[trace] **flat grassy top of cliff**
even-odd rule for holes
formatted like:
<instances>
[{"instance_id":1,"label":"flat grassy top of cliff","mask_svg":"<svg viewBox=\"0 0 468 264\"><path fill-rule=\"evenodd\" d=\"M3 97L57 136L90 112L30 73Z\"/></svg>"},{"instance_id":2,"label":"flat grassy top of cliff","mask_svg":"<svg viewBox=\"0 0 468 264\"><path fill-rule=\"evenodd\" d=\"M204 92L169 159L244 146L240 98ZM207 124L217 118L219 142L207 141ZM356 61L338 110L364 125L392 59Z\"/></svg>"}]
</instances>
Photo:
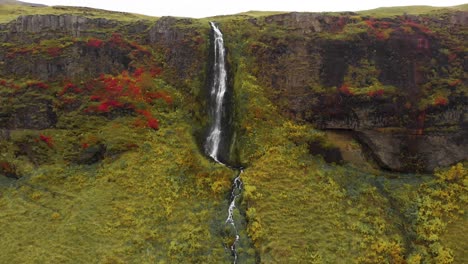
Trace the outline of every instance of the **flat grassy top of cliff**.
<instances>
[{"instance_id":1,"label":"flat grassy top of cliff","mask_svg":"<svg viewBox=\"0 0 468 264\"><path fill-rule=\"evenodd\" d=\"M252 10L245 12L237 14L240 15L245 15L255 17L261 17L275 15L288 13L289 12L281 11L258 11Z\"/></svg>"},{"instance_id":2,"label":"flat grassy top of cliff","mask_svg":"<svg viewBox=\"0 0 468 264\"><path fill-rule=\"evenodd\" d=\"M156 17L147 16L139 14L135 14L123 12L110 11L106 10L83 7L55 6L37 6L13 4L4 4L0 3L0 23L6 23L11 21L22 15L62 15L67 14L83 16L89 18L103 18L120 21L129 22L141 20L156 20Z\"/></svg>"},{"instance_id":3,"label":"flat grassy top of cliff","mask_svg":"<svg viewBox=\"0 0 468 264\"><path fill-rule=\"evenodd\" d=\"M359 11L356 13L363 15L368 15L378 17L385 17L401 15L405 14L418 15L427 14L435 12L446 11L468 11L468 4L463 4L465 5L461 5L449 7L445 7L423 6L409 6L387 7L382 7L374 9L368 10Z\"/></svg>"}]
</instances>

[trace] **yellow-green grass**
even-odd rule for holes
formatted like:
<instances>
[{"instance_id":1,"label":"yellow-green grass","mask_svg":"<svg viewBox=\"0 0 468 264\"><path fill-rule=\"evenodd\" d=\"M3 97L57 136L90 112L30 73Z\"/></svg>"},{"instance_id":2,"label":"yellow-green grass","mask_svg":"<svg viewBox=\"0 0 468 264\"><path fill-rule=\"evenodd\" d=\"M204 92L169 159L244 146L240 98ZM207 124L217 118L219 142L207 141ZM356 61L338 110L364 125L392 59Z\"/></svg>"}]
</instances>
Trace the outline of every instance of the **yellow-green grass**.
<instances>
[{"instance_id":1,"label":"yellow-green grass","mask_svg":"<svg viewBox=\"0 0 468 264\"><path fill-rule=\"evenodd\" d=\"M0 23L6 23L13 20L22 15L61 15L66 14L77 15L92 18L103 18L126 22L131 22L141 20L145 20L154 21L158 18L139 14L135 14L122 12L110 11L105 10L81 7L53 6L40 6L14 5L8 4L10 5L0 5Z\"/></svg>"},{"instance_id":2,"label":"yellow-green grass","mask_svg":"<svg viewBox=\"0 0 468 264\"><path fill-rule=\"evenodd\" d=\"M397 16L406 14L411 15L419 15L428 14L432 12L449 11L468 11L468 5L466 4L464 5L455 6L449 7L445 7L423 6L425 5L417 6L412 6L390 7L382 7L374 9L369 10L357 11L361 15L365 15L377 17L384 17Z\"/></svg>"},{"instance_id":3,"label":"yellow-green grass","mask_svg":"<svg viewBox=\"0 0 468 264\"><path fill-rule=\"evenodd\" d=\"M242 57L236 71L235 91L238 102L238 130L246 133L239 137L239 149L241 161L248 166L242 176L245 187L243 203L248 221L247 231L251 238L262 263L417 263L419 259L426 263L459 263L462 258L459 247L453 247L458 239L447 231L448 238L444 239L445 228L439 222L449 226L464 213L460 208L467 208L464 182L467 176L461 164L455 170L459 178L452 184L429 175L404 175L384 173L367 168L363 170L352 166L341 166L325 164L322 160L309 154L307 142L315 139L322 134L307 125L292 122L280 116L277 108L267 98L267 92L249 72L249 63ZM440 194L449 194L445 205L441 204ZM456 223L467 226L466 216L463 221ZM455 262L449 257L455 255ZM430 215L426 219L420 215Z\"/></svg>"},{"instance_id":4,"label":"yellow-green grass","mask_svg":"<svg viewBox=\"0 0 468 264\"><path fill-rule=\"evenodd\" d=\"M187 108L178 104L179 96L174 90L172 95L175 100L173 108L157 104L153 110L160 122L160 130L134 127L135 117L125 116L110 120L100 117L73 113L76 124L63 122L58 125L68 129L49 129L41 131L19 130L11 132L11 140L0 143L13 151L1 152L7 156L14 155L13 141L40 133L53 137L53 147L49 148L42 142L33 143L43 147L43 164L36 167L25 157L17 164L23 177L18 181L2 182L0 189L0 249L0 263L226 263L232 260L223 245L224 241L220 233L223 228L228 204L225 196L229 193L234 172L205 158L199 150L192 135L193 125ZM109 153L103 161L93 165L80 165L65 160L76 154L69 149L80 148L83 140L103 142Z\"/></svg>"}]
</instances>

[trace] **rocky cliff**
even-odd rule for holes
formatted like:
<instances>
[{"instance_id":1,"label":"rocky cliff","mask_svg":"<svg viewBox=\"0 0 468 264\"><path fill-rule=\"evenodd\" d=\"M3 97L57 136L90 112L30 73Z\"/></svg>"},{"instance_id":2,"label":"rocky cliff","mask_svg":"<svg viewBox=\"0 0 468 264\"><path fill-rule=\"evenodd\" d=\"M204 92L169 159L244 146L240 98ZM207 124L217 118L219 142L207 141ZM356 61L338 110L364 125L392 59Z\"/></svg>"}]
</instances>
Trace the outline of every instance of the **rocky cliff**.
<instances>
[{"instance_id":1,"label":"rocky cliff","mask_svg":"<svg viewBox=\"0 0 468 264\"><path fill-rule=\"evenodd\" d=\"M271 100L279 106L284 115L300 121L310 122L320 129L346 131L362 144L369 154L382 168L399 171L431 171L436 167L447 166L467 158L466 73L467 69L465 45L468 16L466 12L451 12L438 15L406 16L379 19L351 13L332 15L301 13L288 13L257 18L245 17L224 18L231 64L235 66L239 57L249 57L252 72L267 89ZM0 38L3 43L0 49L0 77L5 78L25 78L50 81L59 81L65 79L79 80L96 77L100 74L116 74L125 70L132 71L142 65L159 64L170 82L202 96L206 72L208 29L205 21L164 17L153 23L142 21L128 23L100 18L90 18L64 14L21 16L9 23L0 25ZM15 114L3 112L5 127L51 127L55 121L39 122L44 125L29 125L19 117L26 113L33 113L32 108L25 108ZM48 116L54 116L48 100L33 106L50 110L38 111ZM241 28L235 28L241 22Z\"/></svg>"},{"instance_id":2,"label":"rocky cliff","mask_svg":"<svg viewBox=\"0 0 468 264\"><path fill-rule=\"evenodd\" d=\"M252 19L250 29L243 31L253 38L246 47L246 56L252 56L254 64L251 68L258 79L270 89L269 94L272 101L282 108L283 114L299 121L309 122L324 130L342 130L353 135L382 168L399 171L431 171L437 167L449 165L467 158L467 81L465 73L468 69L466 62L466 31L468 12L455 12L440 15L406 16L379 19L350 13L332 16L313 14L293 13L270 16L263 19Z\"/></svg>"}]
</instances>

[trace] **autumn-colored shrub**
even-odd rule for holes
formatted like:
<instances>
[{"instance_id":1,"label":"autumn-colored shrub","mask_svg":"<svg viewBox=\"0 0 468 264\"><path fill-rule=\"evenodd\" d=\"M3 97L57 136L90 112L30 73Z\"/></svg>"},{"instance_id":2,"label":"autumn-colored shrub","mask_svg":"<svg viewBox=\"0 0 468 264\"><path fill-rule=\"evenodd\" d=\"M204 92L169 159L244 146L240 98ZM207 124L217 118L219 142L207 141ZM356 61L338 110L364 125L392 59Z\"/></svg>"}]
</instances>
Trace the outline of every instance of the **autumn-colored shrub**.
<instances>
[{"instance_id":1,"label":"autumn-colored shrub","mask_svg":"<svg viewBox=\"0 0 468 264\"><path fill-rule=\"evenodd\" d=\"M379 97L383 95L384 94L384 90L383 89L379 89L377 90L369 91L368 94L368 96L373 97Z\"/></svg>"},{"instance_id":2,"label":"autumn-colored shrub","mask_svg":"<svg viewBox=\"0 0 468 264\"><path fill-rule=\"evenodd\" d=\"M449 86L454 87L462 83L463 82L459 79L455 79L457 80L450 81L449 84L448 82Z\"/></svg>"},{"instance_id":3,"label":"autumn-colored shrub","mask_svg":"<svg viewBox=\"0 0 468 264\"><path fill-rule=\"evenodd\" d=\"M162 99L168 104L172 104L173 102L173 101L172 97L167 94L168 93L162 92L149 92L146 97L146 101L150 103L153 102L154 99Z\"/></svg>"},{"instance_id":4,"label":"autumn-colored shrub","mask_svg":"<svg viewBox=\"0 0 468 264\"><path fill-rule=\"evenodd\" d=\"M376 21L370 20L365 20L366 25L371 28L374 28L375 22Z\"/></svg>"},{"instance_id":5,"label":"autumn-colored shrub","mask_svg":"<svg viewBox=\"0 0 468 264\"><path fill-rule=\"evenodd\" d=\"M153 77L155 77L161 74L162 70L160 67L154 67L150 69L150 75Z\"/></svg>"},{"instance_id":6,"label":"autumn-colored shrub","mask_svg":"<svg viewBox=\"0 0 468 264\"><path fill-rule=\"evenodd\" d=\"M439 106L444 106L448 104L448 99L442 96L437 96L434 100L434 105Z\"/></svg>"},{"instance_id":7,"label":"autumn-colored shrub","mask_svg":"<svg viewBox=\"0 0 468 264\"><path fill-rule=\"evenodd\" d=\"M83 92L83 89L76 85L70 82L66 82L64 85L63 89L56 95L61 96L65 95L63 94L72 93L79 94Z\"/></svg>"},{"instance_id":8,"label":"autumn-colored shrub","mask_svg":"<svg viewBox=\"0 0 468 264\"><path fill-rule=\"evenodd\" d=\"M7 87L5 88L19 89L20 87L12 82L2 79L0 79L0 86Z\"/></svg>"},{"instance_id":9,"label":"autumn-colored shrub","mask_svg":"<svg viewBox=\"0 0 468 264\"><path fill-rule=\"evenodd\" d=\"M157 119L152 116L151 112L150 112L147 110L137 110L137 112L145 117L147 122L147 126L153 129L157 130L159 126L159 123Z\"/></svg>"},{"instance_id":10,"label":"autumn-colored shrub","mask_svg":"<svg viewBox=\"0 0 468 264\"><path fill-rule=\"evenodd\" d=\"M50 147L53 147L53 141L52 137L44 135L45 134L40 134L39 136L39 140L47 144L49 148Z\"/></svg>"},{"instance_id":11,"label":"autumn-colored shrub","mask_svg":"<svg viewBox=\"0 0 468 264\"><path fill-rule=\"evenodd\" d=\"M103 46L104 42L102 40L94 38L90 38L87 43L87 46L90 47L99 48Z\"/></svg>"},{"instance_id":12,"label":"autumn-colored shrub","mask_svg":"<svg viewBox=\"0 0 468 264\"><path fill-rule=\"evenodd\" d=\"M339 90L339 92L345 95L353 95L353 93L350 89L350 88L347 84L343 84L338 90Z\"/></svg>"},{"instance_id":13,"label":"autumn-colored shrub","mask_svg":"<svg viewBox=\"0 0 468 264\"><path fill-rule=\"evenodd\" d=\"M29 88L33 88L48 89L49 87L48 85L42 82L38 81L29 81L26 83L26 87Z\"/></svg>"},{"instance_id":14,"label":"autumn-colored shrub","mask_svg":"<svg viewBox=\"0 0 468 264\"><path fill-rule=\"evenodd\" d=\"M141 76L145 71L144 69L140 67L140 68L135 69L134 74L133 72L133 77L137 78Z\"/></svg>"},{"instance_id":15,"label":"autumn-colored shrub","mask_svg":"<svg viewBox=\"0 0 468 264\"><path fill-rule=\"evenodd\" d=\"M122 47L123 48L128 47L128 45L124 40L121 34L119 33L113 33L110 38L109 41L110 44L114 46Z\"/></svg>"},{"instance_id":16,"label":"autumn-colored shrub","mask_svg":"<svg viewBox=\"0 0 468 264\"><path fill-rule=\"evenodd\" d=\"M47 47L47 52L49 56L53 57L57 57L61 55L62 51L62 49L58 47L49 47L48 49Z\"/></svg>"},{"instance_id":17,"label":"autumn-colored shrub","mask_svg":"<svg viewBox=\"0 0 468 264\"><path fill-rule=\"evenodd\" d=\"M86 109L85 112L105 113L113 111L115 109L126 109L135 112L144 118L145 122L145 126L154 129L158 129L159 125L158 119L154 118L149 110L150 104L153 104L156 99L162 99L168 104L172 104L172 97L165 92L161 91L154 91L152 78L149 72L143 68L138 68L130 75L126 70L116 76L102 75L92 82L91 94L88 99L92 102L96 102ZM135 125L138 127L143 124L138 119Z\"/></svg>"},{"instance_id":18,"label":"autumn-colored shrub","mask_svg":"<svg viewBox=\"0 0 468 264\"><path fill-rule=\"evenodd\" d=\"M100 103L98 107L97 106L97 111L102 112L108 112L112 109L115 108L119 108L123 106L123 104L115 100L107 100L105 101Z\"/></svg>"},{"instance_id":19,"label":"autumn-colored shrub","mask_svg":"<svg viewBox=\"0 0 468 264\"><path fill-rule=\"evenodd\" d=\"M421 32L428 34L432 33L432 31L427 27L423 25L413 21L409 20L406 20L402 22L402 25L405 26L411 27L412 29L416 29L420 31Z\"/></svg>"}]
</instances>

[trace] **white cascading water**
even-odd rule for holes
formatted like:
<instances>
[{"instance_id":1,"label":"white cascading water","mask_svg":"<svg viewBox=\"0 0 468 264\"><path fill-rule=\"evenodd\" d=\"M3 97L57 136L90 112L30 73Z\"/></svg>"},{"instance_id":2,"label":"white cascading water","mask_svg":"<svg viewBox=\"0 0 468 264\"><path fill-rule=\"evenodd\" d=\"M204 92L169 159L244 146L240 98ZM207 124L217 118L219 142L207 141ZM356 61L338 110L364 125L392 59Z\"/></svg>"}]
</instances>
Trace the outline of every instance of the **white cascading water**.
<instances>
[{"instance_id":1,"label":"white cascading water","mask_svg":"<svg viewBox=\"0 0 468 264\"><path fill-rule=\"evenodd\" d=\"M219 147L221 141L222 129L222 122L224 97L227 89L227 75L225 61L225 52L223 36L218 27L213 22L209 22L214 32L214 58L213 81L211 89L211 96L213 99L215 105L212 109L212 115L213 119L208 136L205 143L205 152L217 162L229 167L229 165L223 163L218 159ZM236 208L236 200L241 192L243 184L240 177L242 169L234 180L230 200L228 211L228 216L225 223L231 225L235 232L235 239L229 249L234 257L234 264L236 264L238 259L237 249L236 248L240 238L233 216Z\"/></svg>"},{"instance_id":2,"label":"white cascading water","mask_svg":"<svg viewBox=\"0 0 468 264\"><path fill-rule=\"evenodd\" d=\"M237 262L238 257L237 250L236 248L240 238L233 216L234 216L234 211L236 208L236 202L237 198L241 193L242 188L243 184L240 177L243 171L242 168L239 172L238 176L234 179L231 193L230 204L228 210L228 216L226 220L226 224L230 224L233 228L235 232L235 238L234 242L230 246L230 250L234 257L234 262L232 263L236 264Z\"/></svg>"},{"instance_id":3,"label":"white cascading water","mask_svg":"<svg viewBox=\"0 0 468 264\"><path fill-rule=\"evenodd\" d=\"M221 32L213 22L210 22L212 28L214 32L214 66L213 83L211 89L211 97L214 97L215 108L212 114L213 120L208 137L205 144L206 153L217 162L221 163L218 159L218 154L222 130L222 108L227 87L227 75L225 61L225 53L223 37Z\"/></svg>"}]
</instances>

